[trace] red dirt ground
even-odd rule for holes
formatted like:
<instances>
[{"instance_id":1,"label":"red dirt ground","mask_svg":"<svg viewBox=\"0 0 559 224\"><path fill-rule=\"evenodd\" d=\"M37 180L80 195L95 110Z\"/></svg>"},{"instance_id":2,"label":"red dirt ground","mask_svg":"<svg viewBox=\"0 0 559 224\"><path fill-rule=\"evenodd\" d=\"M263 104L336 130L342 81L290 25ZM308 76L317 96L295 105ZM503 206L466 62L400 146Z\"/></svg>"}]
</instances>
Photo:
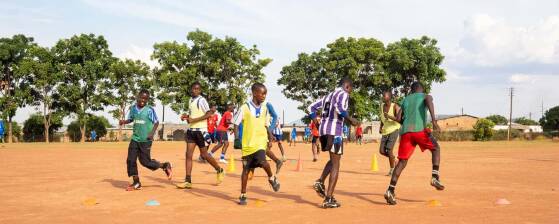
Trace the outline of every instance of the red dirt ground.
<instances>
[{"instance_id":1,"label":"red dirt ground","mask_svg":"<svg viewBox=\"0 0 559 224\"><path fill-rule=\"evenodd\" d=\"M228 173L224 183L215 187L215 173L209 165L195 162L193 174L194 189L180 190L167 180L161 170L152 172L144 168L139 168L144 189L127 193L124 189L128 183L125 164L127 143L16 144L0 146L0 223L133 223L176 221L183 223L323 223L330 221L338 223L559 223L559 144L548 141L532 142L459 142L442 142L441 178L447 189L441 192L434 190L429 184L431 169L429 152L421 153L417 149L401 178L397 188L398 206L387 206L382 196L390 179L385 176L388 166L385 157L379 157L380 172L370 172L371 154L378 152L378 144L349 145L342 160L342 170L335 195L342 204L342 208L326 210L318 207L322 199L315 194L311 187L327 160L324 152L316 164L311 161L310 145L300 144L295 147L287 147L289 159L296 159L300 152L303 159L303 172L295 172L296 160L289 161L280 174L281 190L275 194L268 185L263 171L258 169L248 188L249 206L243 207L236 204L240 186L240 161L236 161L236 173ZM184 142L155 142L152 151L153 158L160 160L169 160L174 164L175 178L173 182L179 182L184 177ZM158 200L162 205L148 208L144 203L151 199ZM494 205L498 198L507 198L512 205ZM427 205L429 200L439 200L443 205L436 207ZM95 205L83 205L85 199L94 199L99 203ZM240 152L234 151L235 158L239 158Z\"/></svg>"}]
</instances>

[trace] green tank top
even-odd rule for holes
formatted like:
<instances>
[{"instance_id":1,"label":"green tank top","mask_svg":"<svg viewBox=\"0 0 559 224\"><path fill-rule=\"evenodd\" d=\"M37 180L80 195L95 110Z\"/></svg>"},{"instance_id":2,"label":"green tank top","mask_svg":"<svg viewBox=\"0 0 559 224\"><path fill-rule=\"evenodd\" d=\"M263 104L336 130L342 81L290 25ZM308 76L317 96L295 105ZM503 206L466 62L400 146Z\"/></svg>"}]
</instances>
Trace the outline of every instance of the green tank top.
<instances>
[{"instance_id":1,"label":"green tank top","mask_svg":"<svg viewBox=\"0 0 559 224\"><path fill-rule=\"evenodd\" d=\"M423 131L426 126L426 114L425 93L415 93L407 96L403 101L401 107L403 114L403 118L402 127L399 133L404 134L410 132L416 132Z\"/></svg>"},{"instance_id":2,"label":"green tank top","mask_svg":"<svg viewBox=\"0 0 559 224\"><path fill-rule=\"evenodd\" d=\"M132 140L133 140L137 142L148 142L147 138L149 133L152 131L154 125L150 118L148 114L151 109L152 111L152 108L148 106L144 106L141 110L137 111L135 108L131 109L132 110L136 110L135 113L132 114L132 118L134 122ZM135 107L135 105L132 106Z\"/></svg>"}]
</instances>

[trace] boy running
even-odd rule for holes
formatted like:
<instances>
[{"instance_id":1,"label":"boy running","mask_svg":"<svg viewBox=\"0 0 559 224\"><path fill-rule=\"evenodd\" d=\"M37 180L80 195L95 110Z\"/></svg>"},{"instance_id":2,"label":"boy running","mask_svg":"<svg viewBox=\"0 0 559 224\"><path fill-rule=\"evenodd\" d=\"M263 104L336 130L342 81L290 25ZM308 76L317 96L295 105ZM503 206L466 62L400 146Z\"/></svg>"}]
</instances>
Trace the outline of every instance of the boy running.
<instances>
[{"instance_id":1,"label":"boy running","mask_svg":"<svg viewBox=\"0 0 559 224\"><path fill-rule=\"evenodd\" d=\"M192 182L191 178L192 168L192 158L196 145L200 149L200 153L203 159L209 162L216 171L217 173L217 184L219 185L223 180L225 176L224 170L218 164L213 157L209 156L208 152L207 152L211 139L207 129L207 120L213 113L210 109L206 100L201 94L201 84L198 82L194 82L191 86L191 98L189 101L189 107L190 115L183 114L180 118L189 122L189 127L186 133L186 140L187 146L186 153L185 166L186 172L185 181L176 185L177 188L184 189L188 189L192 188Z\"/></svg>"},{"instance_id":2,"label":"boy running","mask_svg":"<svg viewBox=\"0 0 559 224\"><path fill-rule=\"evenodd\" d=\"M151 148L154 135L159 123L154 109L150 106L146 105L150 97L148 90L141 90L138 95L136 104L131 106L128 115L127 120L120 120L118 125L125 125L133 122L133 134L128 148L127 165L127 172L129 177L132 177L133 183L129 185L125 190L130 191L141 189L141 184L139 179L137 163L138 158L139 158L141 165L153 171L162 168L170 181L172 177L172 165L168 162L161 163L151 158Z\"/></svg>"},{"instance_id":3,"label":"boy running","mask_svg":"<svg viewBox=\"0 0 559 224\"><path fill-rule=\"evenodd\" d=\"M211 150L210 155L212 155L218 150L222 147L222 150L219 162L226 164L227 164L225 157L229 143L228 136L228 132L230 125L234 122L232 122L234 107L232 104L229 104L221 119L217 128L217 140L218 144Z\"/></svg>"},{"instance_id":4,"label":"boy running","mask_svg":"<svg viewBox=\"0 0 559 224\"><path fill-rule=\"evenodd\" d=\"M312 140L311 142L312 144L313 162L316 162L320 153L318 142L319 138L319 133L318 129L319 127L319 123L315 123L315 120L312 120L310 126L311 126ZM317 117L317 122L319 122L318 118Z\"/></svg>"},{"instance_id":5,"label":"boy running","mask_svg":"<svg viewBox=\"0 0 559 224\"><path fill-rule=\"evenodd\" d=\"M396 142L398 138L401 125L396 121L396 117L400 110L400 107L396 103L392 103L392 91L383 91L383 102L381 106L380 121L381 119L380 129L379 131L382 136L379 150L380 154L385 156L389 158L390 170L387 176L391 176L394 170L395 162L395 158L393 154L393 149Z\"/></svg>"},{"instance_id":6,"label":"boy running","mask_svg":"<svg viewBox=\"0 0 559 224\"><path fill-rule=\"evenodd\" d=\"M358 127L357 125L356 132L356 143L360 145L362 145L363 131L362 127L360 124Z\"/></svg>"},{"instance_id":7,"label":"boy running","mask_svg":"<svg viewBox=\"0 0 559 224\"><path fill-rule=\"evenodd\" d=\"M210 107L210 112L211 110L212 114L207 120L207 129L210 136L211 141L208 147L211 146L211 143L216 143L217 141L217 124L219 120L219 114L218 114L216 105L212 104ZM205 162L200 153L199 158L198 157L199 162ZM212 152L209 152L209 155L212 156Z\"/></svg>"},{"instance_id":8,"label":"boy running","mask_svg":"<svg viewBox=\"0 0 559 224\"><path fill-rule=\"evenodd\" d=\"M389 187L384 196L389 205L396 205L396 200L394 190L400 175L405 167L415 148L419 144L421 151L430 150L432 154L432 172L431 185L438 190L443 190L445 188L439 179L440 147L431 133L430 129L426 128L426 108L430 113L433 127L436 131L440 130L436 120L432 96L427 94L423 93L423 88L419 82L414 82L411 87L412 93L403 100L401 109L398 113L396 120L402 122L402 127L400 131L401 135L398 156L399 160L392 176Z\"/></svg>"},{"instance_id":9,"label":"boy running","mask_svg":"<svg viewBox=\"0 0 559 224\"><path fill-rule=\"evenodd\" d=\"M290 134L291 139L290 137L290 142L289 146L293 145L292 144L292 142L294 147L296 143L295 144L296 138L296 126L294 123L293 126L291 133Z\"/></svg>"},{"instance_id":10,"label":"boy running","mask_svg":"<svg viewBox=\"0 0 559 224\"><path fill-rule=\"evenodd\" d=\"M263 168L266 172L268 176L268 181L275 192L279 191L280 184L276 176L274 176L269 164L266 160L266 152L273 139L267 123L268 110L267 106L262 106L266 97L267 91L266 87L260 83L254 83L251 88L253 97L251 101L241 106L234 119L235 129L235 136L239 136L238 126L243 123L242 139L235 138L234 148L238 149L242 149L243 169L241 177L241 193L239 200L239 205L247 205L247 199L246 192L248 180L248 174L250 170L259 167Z\"/></svg>"},{"instance_id":11,"label":"boy running","mask_svg":"<svg viewBox=\"0 0 559 224\"><path fill-rule=\"evenodd\" d=\"M321 99L310 105L308 109L311 112L309 116L317 123L316 112L322 108L322 122L320 125L320 140L322 147L322 151L329 151L330 159L326 164L320 177L314 184L314 189L320 196L325 198L322 207L325 208L335 208L340 207L340 203L334 198L333 193L337 183L340 165L340 160L343 153L342 128L346 119L353 125L358 125L359 121L349 116L348 109L348 99L353 87L352 82L349 78L344 78L340 80L339 87ZM324 182L327 176L330 175L328 188L326 193Z\"/></svg>"},{"instance_id":12,"label":"boy running","mask_svg":"<svg viewBox=\"0 0 559 224\"><path fill-rule=\"evenodd\" d=\"M304 130L304 141L306 145L309 141L310 135L311 134L310 131L311 133L309 126L306 126Z\"/></svg>"}]
</instances>

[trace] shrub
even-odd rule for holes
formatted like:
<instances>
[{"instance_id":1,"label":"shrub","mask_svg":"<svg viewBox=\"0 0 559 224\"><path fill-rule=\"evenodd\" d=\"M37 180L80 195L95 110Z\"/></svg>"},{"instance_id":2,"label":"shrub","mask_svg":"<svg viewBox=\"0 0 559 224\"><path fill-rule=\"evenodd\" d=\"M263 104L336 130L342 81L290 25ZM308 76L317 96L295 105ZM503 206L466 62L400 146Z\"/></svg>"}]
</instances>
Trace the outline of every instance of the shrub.
<instances>
[{"instance_id":1,"label":"shrub","mask_svg":"<svg viewBox=\"0 0 559 224\"><path fill-rule=\"evenodd\" d=\"M493 127L496 125L491 120L482 118L478 120L474 126L474 140L479 141L487 141L491 139L493 135Z\"/></svg>"}]
</instances>

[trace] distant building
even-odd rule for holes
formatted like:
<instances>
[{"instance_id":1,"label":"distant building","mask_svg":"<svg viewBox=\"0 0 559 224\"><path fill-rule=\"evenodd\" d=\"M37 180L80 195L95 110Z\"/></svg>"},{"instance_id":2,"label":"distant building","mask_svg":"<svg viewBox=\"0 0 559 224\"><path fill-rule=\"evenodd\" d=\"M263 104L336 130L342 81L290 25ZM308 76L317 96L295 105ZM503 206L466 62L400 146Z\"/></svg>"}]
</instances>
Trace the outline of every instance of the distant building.
<instances>
[{"instance_id":1,"label":"distant building","mask_svg":"<svg viewBox=\"0 0 559 224\"><path fill-rule=\"evenodd\" d=\"M473 130L473 127L479 119L480 118L470 115L465 114L463 115L438 115L436 116L437 122L442 131L462 131ZM427 122L431 122L429 118Z\"/></svg>"},{"instance_id":2,"label":"distant building","mask_svg":"<svg viewBox=\"0 0 559 224\"><path fill-rule=\"evenodd\" d=\"M531 133L529 132L536 133L542 133L543 131L542 127L538 125L525 125L514 123L513 124L512 122L511 127L513 130L518 130L524 133ZM495 125L493 129L494 130L508 130L508 125Z\"/></svg>"}]
</instances>

